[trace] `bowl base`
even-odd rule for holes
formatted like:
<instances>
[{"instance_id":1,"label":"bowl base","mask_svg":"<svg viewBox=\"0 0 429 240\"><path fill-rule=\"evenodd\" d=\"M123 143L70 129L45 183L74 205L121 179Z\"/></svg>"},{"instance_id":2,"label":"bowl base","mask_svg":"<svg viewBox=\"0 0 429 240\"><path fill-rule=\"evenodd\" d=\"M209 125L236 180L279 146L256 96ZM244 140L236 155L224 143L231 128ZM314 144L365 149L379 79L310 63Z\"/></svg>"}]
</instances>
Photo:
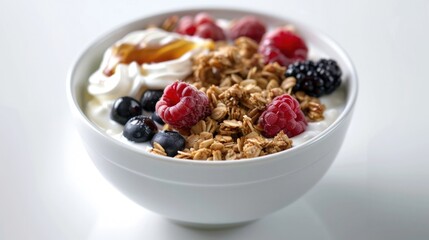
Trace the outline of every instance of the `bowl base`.
<instances>
[{"instance_id":1,"label":"bowl base","mask_svg":"<svg viewBox=\"0 0 429 240\"><path fill-rule=\"evenodd\" d=\"M219 224L215 224L199 223L182 221L178 220L168 219L170 221L175 224L185 227L189 228L202 229L209 230L213 229L214 230L218 229L233 228L240 227L251 223L256 221L258 220L253 220L241 222L233 223Z\"/></svg>"}]
</instances>

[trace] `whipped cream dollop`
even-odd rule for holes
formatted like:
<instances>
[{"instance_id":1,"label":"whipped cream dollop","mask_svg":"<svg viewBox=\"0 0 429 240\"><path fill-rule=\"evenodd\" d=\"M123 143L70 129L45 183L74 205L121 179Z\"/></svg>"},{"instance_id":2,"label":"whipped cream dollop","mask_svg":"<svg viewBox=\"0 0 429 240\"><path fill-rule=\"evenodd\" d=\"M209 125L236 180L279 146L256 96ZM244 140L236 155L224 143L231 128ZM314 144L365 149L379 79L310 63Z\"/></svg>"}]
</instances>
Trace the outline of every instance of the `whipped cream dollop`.
<instances>
[{"instance_id":1,"label":"whipped cream dollop","mask_svg":"<svg viewBox=\"0 0 429 240\"><path fill-rule=\"evenodd\" d=\"M169 32L156 28L151 28L144 30L131 32L105 51L102 61L98 69L89 78L88 93L94 97L87 104L85 112L91 121L104 130L110 135L120 137L124 127L110 119L110 113L114 102L118 97L129 96L139 99L141 94L145 89L160 90L177 80L180 80L192 73L192 57L198 54L205 52L210 47L211 41L196 37L185 36L178 34ZM196 43L192 48L177 59L154 63L147 63L139 64L134 61L128 64L119 63L113 67L114 71L112 75L106 75L104 70L110 66L114 48L123 44L137 45L149 48L158 48L164 46L179 40L184 40Z\"/></svg>"},{"instance_id":2,"label":"whipped cream dollop","mask_svg":"<svg viewBox=\"0 0 429 240\"><path fill-rule=\"evenodd\" d=\"M162 89L177 80L182 79L192 73L192 57L206 50L208 45L209 40L193 37L184 36L179 34L169 32L156 28L150 28L145 30L137 31L130 33L117 42L104 53L103 59L98 70L90 76L89 81L88 92L100 101L111 100L124 96L138 97L138 95L144 89ZM136 62L132 62L128 64L118 63L114 68L114 73L109 76L104 73L104 70L109 67L110 61L114 47L123 44L139 45L151 48L161 47L178 40L187 40L195 43L195 47L191 49L180 57L172 60L155 63L144 63L140 65Z\"/></svg>"}]
</instances>

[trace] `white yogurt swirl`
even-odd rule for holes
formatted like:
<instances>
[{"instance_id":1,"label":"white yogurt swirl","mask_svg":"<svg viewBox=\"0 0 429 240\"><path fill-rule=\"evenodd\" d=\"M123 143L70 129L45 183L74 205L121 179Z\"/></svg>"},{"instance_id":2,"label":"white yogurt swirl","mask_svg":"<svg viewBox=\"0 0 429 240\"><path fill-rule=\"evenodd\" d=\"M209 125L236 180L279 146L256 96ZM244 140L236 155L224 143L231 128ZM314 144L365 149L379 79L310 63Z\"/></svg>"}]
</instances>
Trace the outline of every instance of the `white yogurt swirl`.
<instances>
[{"instance_id":1,"label":"white yogurt swirl","mask_svg":"<svg viewBox=\"0 0 429 240\"><path fill-rule=\"evenodd\" d=\"M113 100L123 96L128 96L137 97L143 88L154 89L162 89L177 80L183 79L193 71L191 57L206 50L208 40L195 37L191 37L169 32L156 28L150 28L150 29L132 32L116 43L105 52L102 62L98 70L90 76L89 81L88 92L100 101ZM158 47L182 39L197 43L197 46L177 59L156 63L146 63L139 65L136 61L129 64L118 64L115 68L114 74L110 76L106 76L102 71L108 66L113 47L126 43L136 45L143 45L149 47Z\"/></svg>"}]
</instances>

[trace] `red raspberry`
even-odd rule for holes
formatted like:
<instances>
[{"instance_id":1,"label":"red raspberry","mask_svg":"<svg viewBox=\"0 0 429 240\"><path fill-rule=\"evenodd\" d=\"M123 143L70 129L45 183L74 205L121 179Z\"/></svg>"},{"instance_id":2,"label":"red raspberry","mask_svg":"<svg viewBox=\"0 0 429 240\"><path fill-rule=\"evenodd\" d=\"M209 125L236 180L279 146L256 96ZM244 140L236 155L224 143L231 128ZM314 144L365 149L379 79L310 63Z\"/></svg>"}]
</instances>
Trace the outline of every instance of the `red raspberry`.
<instances>
[{"instance_id":1,"label":"red raspberry","mask_svg":"<svg viewBox=\"0 0 429 240\"><path fill-rule=\"evenodd\" d=\"M212 17L212 16L205 12L201 12L196 15L194 21L196 26L203 25L201 24L208 23L213 23L215 22Z\"/></svg>"},{"instance_id":2,"label":"red raspberry","mask_svg":"<svg viewBox=\"0 0 429 240\"><path fill-rule=\"evenodd\" d=\"M308 52L308 48L306 44L300 36L293 32L285 28L279 28L264 36L260 45L259 51L264 57L265 63L276 62L284 66L288 66L289 64L293 62L307 59ZM264 54L269 47L278 49L284 57L288 59L287 63L281 62L276 59L270 58L270 56Z\"/></svg>"},{"instance_id":3,"label":"red raspberry","mask_svg":"<svg viewBox=\"0 0 429 240\"><path fill-rule=\"evenodd\" d=\"M175 30L178 33L185 35L189 35L191 36L195 34L196 28L193 18L190 16L185 16L181 18L180 19Z\"/></svg>"},{"instance_id":4,"label":"red raspberry","mask_svg":"<svg viewBox=\"0 0 429 240\"><path fill-rule=\"evenodd\" d=\"M295 136L305 131L307 124L305 117L303 113L300 108L299 102L288 94L284 94L275 98L274 98L272 102L268 105L266 109L262 114L259 119L259 124L263 129L263 135L266 137L273 137L282 130L289 137Z\"/></svg>"},{"instance_id":5,"label":"red raspberry","mask_svg":"<svg viewBox=\"0 0 429 240\"><path fill-rule=\"evenodd\" d=\"M243 36L250 38L254 40L259 43L261 40L266 31L266 28L264 24L258 18L251 16L246 16L242 18L233 23L233 24L230 29L230 36L232 39L236 39Z\"/></svg>"},{"instance_id":6,"label":"red raspberry","mask_svg":"<svg viewBox=\"0 0 429 240\"><path fill-rule=\"evenodd\" d=\"M180 19L175 30L175 32L179 33L184 35L197 36L202 38L211 39L215 41L223 40L227 39L223 30L223 29L216 24L214 19L207 13L202 12L197 14L194 18L190 16L185 16Z\"/></svg>"},{"instance_id":7,"label":"red raspberry","mask_svg":"<svg viewBox=\"0 0 429 240\"><path fill-rule=\"evenodd\" d=\"M272 62L276 62L283 66L287 66L291 63L292 63L291 59L287 58L278 48L268 45L261 46L259 50L263 57L265 62L267 63Z\"/></svg>"},{"instance_id":8,"label":"red raspberry","mask_svg":"<svg viewBox=\"0 0 429 240\"><path fill-rule=\"evenodd\" d=\"M202 38L211 39L215 41L224 40L226 39L226 37L224 33L222 28L213 23L202 23L204 24L198 26L196 31L195 36L201 37Z\"/></svg>"},{"instance_id":9,"label":"red raspberry","mask_svg":"<svg viewBox=\"0 0 429 240\"><path fill-rule=\"evenodd\" d=\"M207 95L194 87L184 82L177 81L166 87L162 96L156 105L156 112L161 119L173 127L179 129L188 129L207 116L210 115L211 111Z\"/></svg>"}]
</instances>

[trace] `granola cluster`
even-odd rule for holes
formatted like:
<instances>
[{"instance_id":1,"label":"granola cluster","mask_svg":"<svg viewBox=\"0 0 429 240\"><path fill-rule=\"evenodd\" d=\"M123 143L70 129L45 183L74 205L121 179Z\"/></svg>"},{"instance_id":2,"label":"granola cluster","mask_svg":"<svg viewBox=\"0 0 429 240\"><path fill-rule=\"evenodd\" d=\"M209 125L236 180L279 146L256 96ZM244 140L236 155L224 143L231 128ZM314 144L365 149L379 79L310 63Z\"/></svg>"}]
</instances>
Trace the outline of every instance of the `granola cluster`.
<instances>
[{"instance_id":1,"label":"granola cluster","mask_svg":"<svg viewBox=\"0 0 429 240\"><path fill-rule=\"evenodd\" d=\"M212 111L211 115L200 121L188 131L180 131L186 140L186 146L183 151L179 151L175 158L199 160L231 160L256 157L274 153L285 150L292 147L292 141L286 134L281 131L273 138L266 138L262 136L258 124L259 117L269 103L276 97L286 93L291 95L297 99L303 112L309 121L318 121L323 120L323 114L325 107L317 98L308 96L303 92L292 93L292 89L296 83L296 79L292 77L285 78L285 68L276 63L264 65L262 56L258 52L258 43L248 38L243 37L236 39L232 45L218 42L215 50L195 57L193 61L193 74L185 80L207 95L209 100ZM158 143L151 152L156 154L165 155L164 149ZM163 129L172 129L167 124Z\"/></svg>"}]
</instances>

